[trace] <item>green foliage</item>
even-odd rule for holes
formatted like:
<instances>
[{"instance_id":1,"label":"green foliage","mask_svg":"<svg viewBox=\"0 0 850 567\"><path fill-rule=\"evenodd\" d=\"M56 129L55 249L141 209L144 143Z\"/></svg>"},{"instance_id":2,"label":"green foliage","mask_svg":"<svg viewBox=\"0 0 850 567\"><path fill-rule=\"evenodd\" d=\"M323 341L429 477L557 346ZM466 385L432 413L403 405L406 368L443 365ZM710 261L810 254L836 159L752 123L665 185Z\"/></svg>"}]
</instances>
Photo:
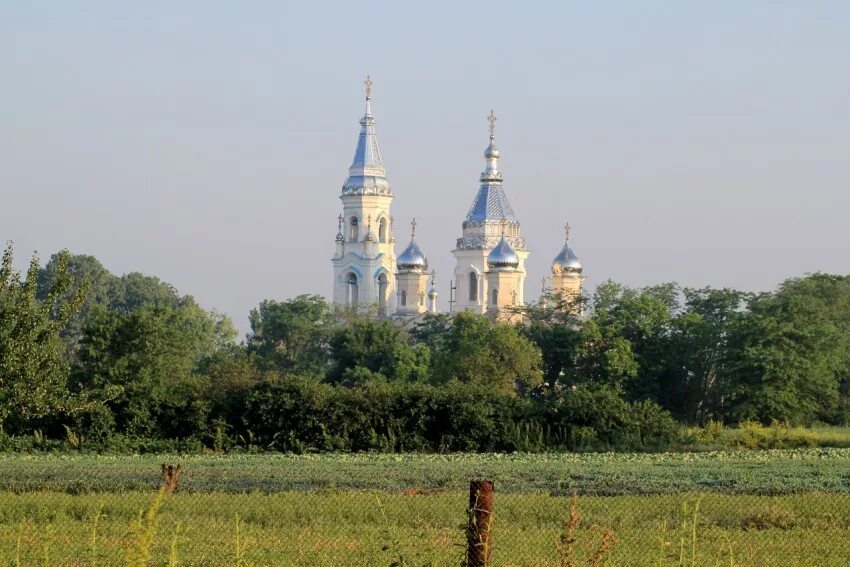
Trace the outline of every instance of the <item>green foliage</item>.
<instances>
[{"instance_id":1,"label":"green foliage","mask_svg":"<svg viewBox=\"0 0 850 567\"><path fill-rule=\"evenodd\" d=\"M37 283L39 268L38 258L33 256L25 280L12 268L13 251L10 243L5 249L0 267L0 428L11 430L19 429L28 421L41 418L59 412L73 409L67 386L67 363L63 355L60 333L82 304L85 292L84 284L74 293L70 293L74 277L68 272L68 253L64 252L58 254L54 265L55 275L51 284L45 291L43 300L39 300Z\"/></svg>"},{"instance_id":2,"label":"green foliage","mask_svg":"<svg viewBox=\"0 0 850 567\"><path fill-rule=\"evenodd\" d=\"M502 323L494 323L489 318L469 312L461 312L454 317L451 327L443 340L443 346L434 353L434 379L436 383L446 383L452 380L485 386L496 392L511 395L540 384L542 380L542 363L540 350L524 337L512 326Z\"/></svg>"},{"instance_id":3,"label":"green foliage","mask_svg":"<svg viewBox=\"0 0 850 567\"><path fill-rule=\"evenodd\" d=\"M75 369L77 381L83 389L97 391L116 385L122 388L120 395L107 403L117 430L133 435L162 435L170 437L183 437L205 429L208 407L203 395L207 380L194 372L202 360L213 355L236 334L227 319L206 312L189 298L184 298L176 308L164 303L144 306L127 313L98 308L87 323L79 350L79 360Z\"/></svg>"},{"instance_id":4,"label":"green foliage","mask_svg":"<svg viewBox=\"0 0 850 567\"><path fill-rule=\"evenodd\" d=\"M329 343L333 330L334 320L332 312L324 299L318 296L303 295L287 301L266 300L250 313L251 333L248 338L248 350L258 356L258 360L263 368L278 371L304 373L323 377L329 362Z\"/></svg>"},{"instance_id":5,"label":"green foliage","mask_svg":"<svg viewBox=\"0 0 850 567\"><path fill-rule=\"evenodd\" d=\"M815 275L786 281L775 294L759 294L749 302L749 314L736 326L731 339L736 349L731 363L733 380L729 387L730 413L735 419L756 419L765 423L775 419L799 423L810 423L815 420L834 418L841 404L842 388L850 369L850 276Z\"/></svg>"},{"instance_id":6,"label":"green foliage","mask_svg":"<svg viewBox=\"0 0 850 567\"><path fill-rule=\"evenodd\" d=\"M335 329L330 342L331 356L333 363L326 378L331 382L355 385L370 379L383 377L390 380L415 381L427 379L430 365L430 350L424 345L410 346L401 336L397 327L387 320L377 321L371 319L361 318Z\"/></svg>"}]
</instances>

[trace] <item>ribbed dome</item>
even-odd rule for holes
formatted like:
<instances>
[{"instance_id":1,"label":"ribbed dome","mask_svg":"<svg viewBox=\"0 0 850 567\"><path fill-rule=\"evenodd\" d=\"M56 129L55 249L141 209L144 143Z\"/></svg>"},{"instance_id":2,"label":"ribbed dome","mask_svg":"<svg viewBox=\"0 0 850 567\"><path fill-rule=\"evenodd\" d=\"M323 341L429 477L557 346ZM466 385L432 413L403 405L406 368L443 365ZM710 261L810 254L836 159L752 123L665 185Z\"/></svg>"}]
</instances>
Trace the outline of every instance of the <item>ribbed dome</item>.
<instances>
[{"instance_id":1,"label":"ribbed dome","mask_svg":"<svg viewBox=\"0 0 850 567\"><path fill-rule=\"evenodd\" d=\"M518 255L508 243L503 234L500 241L491 251L488 256L488 267L496 269L513 269L518 267L520 261Z\"/></svg>"},{"instance_id":2,"label":"ribbed dome","mask_svg":"<svg viewBox=\"0 0 850 567\"><path fill-rule=\"evenodd\" d=\"M553 274L568 273L581 273L583 268L580 260L568 243L565 243L563 248L553 261L552 266L552 270Z\"/></svg>"},{"instance_id":3,"label":"ribbed dome","mask_svg":"<svg viewBox=\"0 0 850 567\"><path fill-rule=\"evenodd\" d=\"M397 257L397 266L399 270L407 271L414 270L426 271L428 268L428 261L424 254L412 238L410 243L404 251Z\"/></svg>"}]
</instances>

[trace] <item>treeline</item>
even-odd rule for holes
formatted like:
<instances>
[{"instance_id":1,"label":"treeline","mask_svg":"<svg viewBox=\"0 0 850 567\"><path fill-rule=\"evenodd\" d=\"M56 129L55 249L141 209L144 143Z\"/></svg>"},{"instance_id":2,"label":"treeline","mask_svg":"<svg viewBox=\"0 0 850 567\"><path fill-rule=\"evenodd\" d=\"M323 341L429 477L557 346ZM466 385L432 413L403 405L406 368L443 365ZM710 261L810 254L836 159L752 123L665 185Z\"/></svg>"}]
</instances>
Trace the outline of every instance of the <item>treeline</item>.
<instances>
[{"instance_id":1,"label":"treeline","mask_svg":"<svg viewBox=\"0 0 850 567\"><path fill-rule=\"evenodd\" d=\"M680 425L725 421L850 424L850 277L817 274L785 281L775 292L754 294L725 289L684 289L673 283L633 290L612 282L600 285L592 297L572 301L552 295L522 309L522 324L507 324L469 313L429 316L405 331L384 320L336 311L317 295L262 303L250 313L250 334L241 344L229 318L205 310L164 282L138 273L115 277L91 256L54 255L43 268L35 257L25 275L12 270L12 247L6 247L0 277L0 446L17 450L59 445L95 450L231 449L299 451L493 451L663 447L676 439Z\"/></svg>"}]
</instances>

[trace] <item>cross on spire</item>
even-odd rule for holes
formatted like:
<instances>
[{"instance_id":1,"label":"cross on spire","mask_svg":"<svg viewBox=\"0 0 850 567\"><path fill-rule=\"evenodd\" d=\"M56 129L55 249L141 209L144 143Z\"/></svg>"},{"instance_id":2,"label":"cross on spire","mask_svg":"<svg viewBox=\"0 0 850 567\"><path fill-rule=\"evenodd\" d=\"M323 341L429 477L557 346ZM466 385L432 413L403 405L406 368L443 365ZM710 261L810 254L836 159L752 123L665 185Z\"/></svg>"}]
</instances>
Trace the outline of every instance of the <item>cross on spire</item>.
<instances>
[{"instance_id":1,"label":"cross on spire","mask_svg":"<svg viewBox=\"0 0 850 567\"><path fill-rule=\"evenodd\" d=\"M415 232L417 224L416 220L414 217L411 221L411 238L415 237Z\"/></svg>"},{"instance_id":2,"label":"cross on spire","mask_svg":"<svg viewBox=\"0 0 850 567\"><path fill-rule=\"evenodd\" d=\"M569 242L570 239L571 227L569 223L566 223L564 227L565 233L565 242Z\"/></svg>"},{"instance_id":3,"label":"cross on spire","mask_svg":"<svg viewBox=\"0 0 850 567\"><path fill-rule=\"evenodd\" d=\"M501 236L503 237L505 236L506 228L508 222L506 218L503 217L500 222L501 228Z\"/></svg>"},{"instance_id":4,"label":"cross on spire","mask_svg":"<svg viewBox=\"0 0 850 567\"><path fill-rule=\"evenodd\" d=\"M489 137L491 144L494 140L495 136L495 123L497 119L493 109L492 109L487 117L489 125Z\"/></svg>"},{"instance_id":5,"label":"cross on spire","mask_svg":"<svg viewBox=\"0 0 850 567\"><path fill-rule=\"evenodd\" d=\"M342 214L341 213L338 217L338 230L341 234L344 221L344 218Z\"/></svg>"},{"instance_id":6,"label":"cross on spire","mask_svg":"<svg viewBox=\"0 0 850 567\"><path fill-rule=\"evenodd\" d=\"M370 77L371 76L367 74L367 76L364 82L365 89L366 93L366 98L367 100L371 98L371 94L372 86L373 83Z\"/></svg>"}]
</instances>

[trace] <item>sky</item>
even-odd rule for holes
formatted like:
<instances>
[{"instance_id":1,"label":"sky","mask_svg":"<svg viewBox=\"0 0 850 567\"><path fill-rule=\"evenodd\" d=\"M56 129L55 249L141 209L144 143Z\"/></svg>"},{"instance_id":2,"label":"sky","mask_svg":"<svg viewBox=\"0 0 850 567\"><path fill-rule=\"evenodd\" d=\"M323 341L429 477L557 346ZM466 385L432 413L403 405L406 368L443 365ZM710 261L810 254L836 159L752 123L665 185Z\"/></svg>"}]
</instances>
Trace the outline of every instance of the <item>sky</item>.
<instances>
[{"instance_id":1,"label":"sky","mask_svg":"<svg viewBox=\"0 0 850 567\"><path fill-rule=\"evenodd\" d=\"M340 189L351 161L363 111L363 78L371 74L379 143L393 192L398 254L408 242L407 223L417 217L417 240L436 271L442 309L446 309L454 243L477 190L487 140L487 113L495 108L504 185L530 249L525 300L532 300L563 242L563 223L572 224L573 246L584 263L589 289L608 278L634 287L675 280L685 286L770 290L784 279L818 271L848 274L850 261L850 2L652 2L214 2L61 2L0 0L0 240L13 241L20 268L36 250L45 262L58 249L95 256L114 274L138 271L160 277L205 306L230 315L244 334L249 310L265 298L284 299L307 292L329 296Z\"/></svg>"}]
</instances>

